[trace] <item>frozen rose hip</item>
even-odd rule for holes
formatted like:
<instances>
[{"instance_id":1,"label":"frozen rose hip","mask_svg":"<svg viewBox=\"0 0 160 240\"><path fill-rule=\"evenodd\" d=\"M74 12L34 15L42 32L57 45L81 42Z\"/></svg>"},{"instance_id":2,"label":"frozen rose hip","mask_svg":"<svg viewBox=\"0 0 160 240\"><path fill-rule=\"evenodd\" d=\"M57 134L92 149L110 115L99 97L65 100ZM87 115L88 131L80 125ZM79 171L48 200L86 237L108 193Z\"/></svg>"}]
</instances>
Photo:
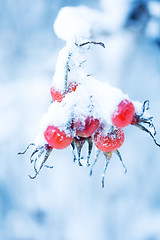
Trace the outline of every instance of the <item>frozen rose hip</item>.
<instances>
[{"instance_id":1,"label":"frozen rose hip","mask_svg":"<svg viewBox=\"0 0 160 240\"><path fill-rule=\"evenodd\" d=\"M96 147L100 150L104 152L110 152L116 150L123 144L124 140L124 133L122 129L116 129L110 132L106 133L103 129L99 128L99 130L97 130L94 136L94 140Z\"/></svg>"},{"instance_id":2,"label":"frozen rose hip","mask_svg":"<svg viewBox=\"0 0 160 240\"><path fill-rule=\"evenodd\" d=\"M87 117L84 121L84 123L80 118L75 124L74 122L74 126L76 130L76 135L80 137L88 137L92 135L98 127L99 125L99 120L92 117Z\"/></svg>"},{"instance_id":3,"label":"frozen rose hip","mask_svg":"<svg viewBox=\"0 0 160 240\"><path fill-rule=\"evenodd\" d=\"M73 139L72 135L66 135L66 134L62 129L61 131L58 127L52 126L48 126L44 133L44 136L49 145L53 148L58 149L63 149L67 147L72 143Z\"/></svg>"},{"instance_id":4,"label":"frozen rose hip","mask_svg":"<svg viewBox=\"0 0 160 240\"><path fill-rule=\"evenodd\" d=\"M53 87L52 86L50 90L53 101L61 102L65 96L65 94L60 91L57 90Z\"/></svg>"},{"instance_id":5,"label":"frozen rose hip","mask_svg":"<svg viewBox=\"0 0 160 240\"><path fill-rule=\"evenodd\" d=\"M117 126L115 127L120 127L120 128L128 126L132 121L134 114L135 110L134 106L132 102L126 99L125 99L121 101L117 107L117 108L113 114L112 117L112 121L113 125Z\"/></svg>"}]
</instances>

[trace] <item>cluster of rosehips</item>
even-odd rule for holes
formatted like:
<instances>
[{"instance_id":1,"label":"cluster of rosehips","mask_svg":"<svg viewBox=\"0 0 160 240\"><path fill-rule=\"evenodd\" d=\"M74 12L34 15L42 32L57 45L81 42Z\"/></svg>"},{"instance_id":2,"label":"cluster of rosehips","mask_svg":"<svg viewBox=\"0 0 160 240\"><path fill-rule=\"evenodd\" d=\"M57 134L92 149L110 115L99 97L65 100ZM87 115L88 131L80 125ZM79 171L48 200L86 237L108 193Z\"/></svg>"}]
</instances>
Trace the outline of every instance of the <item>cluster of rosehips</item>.
<instances>
[{"instance_id":1,"label":"cluster of rosehips","mask_svg":"<svg viewBox=\"0 0 160 240\"><path fill-rule=\"evenodd\" d=\"M113 113L111 118L112 124L108 130L108 125L96 118L95 119L92 115L85 117L82 122L81 118L75 120L74 117L71 121L67 130L67 134L64 130L62 130L58 127L50 124L44 132L44 136L50 148L63 149L67 147L71 144L74 150L77 146L78 158L78 162L81 167L81 150L86 140L89 145L89 149L87 158L87 162L88 166L90 165L89 161L93 143L93 141L98 150L98 153L94 163L91 168L90 175L92 174L92 170L93 166L97 160L99 153L103 152L106 158L106 164L104 172L102 179L102 188L104 185L104 175L113 152L117 154L121 161L126 173L126 168L123 162L120 154L118 150L124 142L124 133L123 128L129 125L129 124L137 126L143 130L149 133L154 140L157 145L159 146L154 137L156 133L154 126L152 123L152 117L148 118L143 118L144 112L149 109L149 100L145 101L142 108L142 112L139 116L135 111L135 107L131 100L127 99L123 99L118 105ZM53 87L51 87L51 94L53 101L57 102L61 102L65 98L66 94L74 91L78 88L78 84L75 82L70 82L67 91L63 92L57 90ZM140 123L146 123L155 130L153 134L145 127ZM73 151L74 156L74 160L76 160L76 156Z\"/></svg>"},{"instance_id":2,"label":"cluster of rosehips","mask_svg":"<svg viewBox=\"0 0 160 240\"><path fill-rule=\"evenodd\" d=\"M108 164L113 152L117 154L126 172L127 171L120 154L118 150L124 142L124 133L123 128L131 124L138 127L142 130L150 134L156 144L156 145L160 146L155 139L156 130L152 122L152 117L144 118L145 113L149 108L149 102L147 99L143 104L141 114L136 113L134 104L131 100L124 98L126 99L121 100L112 114L111 119L112 125L108 125L106 122L92 116L92 111L89 111L88 116L84 117L74 118L74 114L66 128L62 128L55 126L52 124L48 125L44 132L44 137L47 142L44 146L36 147L31 156L31 162L35 162L34 163L35 176L29 178L35 178L38 174L43 166L49 167L50 166L44 165L49 155L53 149L62 149L67 148L70 144L73 148L74 162L77 158L79 166L82 166L81 159L81 150L83 146L86 141L88 142L88 147L87 166L89 166L90 155L92 151L93 142L97 148L97 154L94 162L92 166L90 172L91 176L93 167L97 160L100 152L103 152L106 160L106 164L102 178L102 187L104 187L104 177ZM67 89L63 92L57 90L52 85L51 90L51 95L54 102L61 103L65 97L69 93L75 92L79 86L79 84L75 82L69 82ZM41 158L42 154L45 154L38 170L37 167L37 160ZM148 124L149 127L153 129L153 134L149 129L145 127L142 123ZM33 156L38 152L38 156L33 160ZM75 148L77 148L78 159L75 153ZM23 153L28 149L30 145L35 145L34 143L29 145Z\"/></svg>"},{"instance_id":3,"label":"cluster of rosehips","mask_svg":"<svg viewBox=\"0 0 160 240\"><path fill-rule=\"evenodd\" d=\"M102 176L102 187L104 187L104 178L105 174L108 164L113 152L117 154L126 172L127 170L123 162L120 154L118 150L124 142L124 133L123 128L131 124L138 127L142 130L150 134L156 144L156 145L160 146L155 139L156 130L152 122L152 117L144 117L146 112L149 108L149 102L147 99L143 104L141 114L136 113L134 103L130 100L125 98L121 100L112 114L111 119L112 124L110 125L100 119L96 118L92 115L92 111L88 111L88 116L82 118L82 116L74 118L74 114L71 120L65 128L58 127L50 123L44 131L44 137L47 142L44 146L36 147L32 154L30 158L31 162L34 162L34 166L35 176L30 176L33 180L39 173L43 166L49 167L50 166L44 165L50 154L53 149L62 149L67 148L70 144L73 149L74 161L77 160L79 165L82 166L81 159L81 151L84 144L87 140L88 144L87 166L91 166L89 162L93 144L94 143L97 148L97 152L95 160L92 166L90 172L90 176L92 174L93 167L97 160L101 151L104 154L106 161L104 172ZM51 95L54 102L61 103L68 93L76 92L79 86L79 84L75 82L69 82L67 89L63 92L57 90L52 85L51 90ZM44 153L44 156L39 168L38 170L36 165L38 160ZM35 145L34 143L29 145L23 153L28 149L30 145ZM147 124L149 128L146 128L143 123ZM75 148L77 149L77 153L78 157L76 157ZM33 160L36 153L39 155ZM153 133L148 129L152 129Z\"/></svg>"},{"instance_id":4,"label":"cluster of rosehips","mask_svg":"<svg viewBox=\"0 0 160 240\"><path fill-rule=\"evenodd\" d=\"M36 146L30 157L31 162L34 162L34 167L35 175L29 178L35 178L39 173L43 166L49 167L45 163L53 149L62 149L66 148L70 145L72 146L73 150L74 161L77 160L79 165L82 166L81 159L81 151L83 146L86 141L88 144L87 166L91 165L89 164L90 156L92 151L93 143L94 143L97 149L96 157L90 171L91 176L93 167L97 160L100 152L103 152L106 160L106 164L102 178L102 187L104 187L104 177L108 164L113 152L117 154L126 172L126 168L123 162L120 154L118 150L122 145L124 141L124 133L123 128L131 124L138 127L142 130L146 132L151 136L154 141L156 145L160 146L155 139L156 131L154 126L152 122L152 117L145 117L146 110L150 109L149 108L149 102L147 99L143 104L142 109L140 114L134 109L136 108L135 104L124 95L124 99L120 100L115 110L113 110L111 117L110 115L111 123L110 125L102 118L97 117L93 114L92 109L87 109L88 115L84 114L85 115L81 114L75 117L73 112L71 118L68 123L64 126L58 126L51 123L46 125L44 130L43 135L47 143L41 146L37 146L32 142L22 154L26 152L30 145ZM65 100L66 95L77 91L81 84L76 82L72 81L68 83L68 77L66 74L66 86L64 91L59 90L53 86L51 88L51 92L52 100L58 104ZM103 46L101 42L88 42L80 45L75 45L78 47L87 44L99 44ZM39 168L37 168L37 162L44 153L42 160ZM70 71L68 64L67 66L67 71ZM76 157L75 150L77 148L77 155ZM144 124L148 126L147 128Z\"/></svg>"},{"instance_id":5,"label":"cluster of rosehips","mask_svg":"<svg viewBox=\"0 0 160 240\"><path fill-rule=\"evenodd\" d=\"M79 119L75 121L72 119L70 126L70 131L71 129L70 135L65 133L65 131L61 130L57 127L52 125L48 126L44 133L44 136L49 145L53 148L58 149L63 149L69 146L73 142L74 138L80 139L83 138L88 138L92 136L95 144L98 149L104 152L111 152L119 148L123 144L124 140L124 133L122 128L128 126L132 122L133 118L135 119L134 112L135 114L135 109L133 103L129 100L125 99L120 102L112 116L112 122L115 127L113 127L106 133L106 127L104 123L100 123L99 119L95 119L92 115L87 117L83 121ZM61 102L67 93L68 92L76 91L78 84L74 82L69 84L68 90L64 93L57 91L53 86L51 89L51 93L53 101ZM139 121L137 116L136 122L134 119L134 124ZM73 135L73 129L75 130L76 136Z\"/></svg>"}]
</instances>

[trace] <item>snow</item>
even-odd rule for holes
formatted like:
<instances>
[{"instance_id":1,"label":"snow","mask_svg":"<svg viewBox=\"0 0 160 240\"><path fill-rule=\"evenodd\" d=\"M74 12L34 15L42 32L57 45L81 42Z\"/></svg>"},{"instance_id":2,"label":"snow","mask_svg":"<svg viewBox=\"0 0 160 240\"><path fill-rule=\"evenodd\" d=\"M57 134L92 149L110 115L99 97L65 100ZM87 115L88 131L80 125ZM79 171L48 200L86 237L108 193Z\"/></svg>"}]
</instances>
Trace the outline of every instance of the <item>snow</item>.
<instances>
[{"instance_id":1,"label":"snow","mask_svg":"<svg viewBox=\"0 0 160 240\"><path fill-rule=\"evenodd\" d=\"M43 131L38 128L39 121L50 105L51 98L50 94L51 76L55 70L58 51L64 46L64 42L57 39L51 30L51 24L59 9L53 6L60 5L59 1L27 0L22 1L18 0L16 4L8 0L6 5L2 0L1 13L0 63L2 67L0 92L2 100L0 110L2 119L1 126L1 157L0 180L0 239L57 239L74 240L80 239L97 240L116 239L133 240L160 239L160 192L159 187L160 173L159 149L148 135L133 126L129 126L124 129L125 135L125 141L120 151L128 170L126 176L117 155L113 154L105 179L105 188L101 190L101 175L104 169L105 161L102 153L95 166L92 177L89 177L90 168L77 166L74 162L70 147L61 151L53 150L46 164L55 166L52 170L44 168L36 179L32 181L27 174L33 174L33 167L29 159L33 149L32 147L23 155L17 155L18 151L23 151L38 133L42 134L37 145L44 145ZM82 52L94 52L91 58L82 64L83 72L92 74L93 78L89 77L85 87L86 97L96 89L90 82L103 81L122 89L130 99L139 101L134 103L137 113L141 113L144 100L150 99L151 106L152 114L156 123L157 136L160 131L159 119L160 113L159 103L160 75L159 66L160 58L159 49L140 32L121 28L125 15L120 23L113 21L121 17L113 18L111 13L105 16L109 23L109 15L112 20L109 25L105 24L98 29L92 28L97 34L92 36L91 40L106 42L106 49L94 45L83 48L75 48ZM119 15L124 6L121 1L101 1L116 5L111 9ZM70 82L76 80L80 84L83 79L82 74L77 80L77 68L68 74ZM75 99L72 93L66 95L65 101L70 105L68 98ZM41 4L45 5L39 15L34 15ZM113 27L118 29L110 35L106 34ZM64 85L55 80L55 84L63 89ZM88 63L93 66L92 71L87 71ZM103 91L102 85L98 84L97 90ZM81 3L83 2L73 0L71 4ZM100 95L94 93L101 104ZM87 143L84 147L83 157L86 153ZM93 164L95 151L93 151L91 160ZM3 7L7 7L8 19ZM34 16L34 23L30 21ZM87 54L78 54L83 57ZM105 6L102 11L106 13ZM94 113L98 112L95 108Z\"/></svg>"},{"instance_id":2,"label":"snow","mask_svg":"<svg viewBox=\"0 0 160 240\"><path fill-rule=\"evenodd\" d=\"M48 112L46 113L41 121L41 123L40 125L43 132L46 130L47 126L52 125L63 129L69 122L71 118L72 108L73 105L72 98L70 98L70 93L69 95L64 101L63 99L61 103L56 102L52 103L50 107L49 108Z\"/></svg>"},{"instance_id":3,"label":"snow","mask_svg":"<svg viewBox=\"0 0 160 240\"><path fill-rule=\"evenodd\" d=\"M60 129L65 130L67 124L72 121L73 118L76 122L79 118L83 122L88 116L92 116L98 119L102 122L106 122L108 125L112 125L111 117L117 106L121 101L125 99L129 99L128 95L121 93L123 92L119 89L111 87L108 83L103 83L97 80L90 76L86 76L86 77L78 80L82 80L81 81L75 92L68 93L62 101L63 102L53 102L50 107L48 111L43 118L40 125L41 131L44 132L49 125L53 125L60 128Z\"/></svg>"},{"instance_id":4,"label":"snow","mask_svg":"<svg viewBox=\"0 0 160 240\"><path fill-rule=\"evenodd\" d=\"M73 7L65 7L60 10L54 24L54 30L57 36L67 42L79 42L88 40L90 38L95 36L100 33L107 33L114 32L118 29L124 24L125 18L126 13L128 9L128 5L126 0L120 0L119 3L121 7L115 9L115 1L112 5L110 1L104 1L102 4L102 10L97 10L89 8L85 6Z\"/></svg>"},{"instance_id":5,"label":"snow","mask_svg":"<svg viewBox=\"0 0 160 240\"><path fill-rule=\"evenodd\" d=\"M112 122L112 115L116 110L118 105L121 101L126 99L132 101L134 105L136 114L141 115L143 108L143 103L131 100L128 95L123 93L119 88L113 87L107 82L104 83L90 75L87 68L88 58L88 52L94 51L97 46L96 41L90 41L90 29L92 28L95 18L93 18L91 22L86 16L88 12L93 11L83 7L76 8L66 7L61 9L56 20L54 25L55 33L60 37L66 41L66 46L60 51L56 65L55 73L53 77L52 86L58 91L65 93L65 96L61 102L53 102L41 121L40 126L40 133L36 140L36 144L35 149L41 143L45 143L43 134L48 126L55 126L64 131L68 135L72 133L74 137L76 134L76 130L71 128L71 123L79 121L83 123L88 116L99 120L99 122L105 124L105 133L108 133L113 125ZM67 94L68 85L73 82L77 82L78 86L75 91ZM143 117L149 118L150 116L146 110L144 110ZM70 23L74 22L74 24Z\"/></svg>"},{"instance_id":6,"label":"snow","mask_svg":"<svg viewBox=\"0 0 160 240\"><path fill-rule=\"evenodd\" d=\"M54 24L54 30L58 37L62 38L64 40L73 42L80 38L81 39L88 39L91 35L91 26L89 22L84 19L83 13L83 9L79 8L76 8L66 7L61 9L57 18Z\"/></svg>"}]
</instances>

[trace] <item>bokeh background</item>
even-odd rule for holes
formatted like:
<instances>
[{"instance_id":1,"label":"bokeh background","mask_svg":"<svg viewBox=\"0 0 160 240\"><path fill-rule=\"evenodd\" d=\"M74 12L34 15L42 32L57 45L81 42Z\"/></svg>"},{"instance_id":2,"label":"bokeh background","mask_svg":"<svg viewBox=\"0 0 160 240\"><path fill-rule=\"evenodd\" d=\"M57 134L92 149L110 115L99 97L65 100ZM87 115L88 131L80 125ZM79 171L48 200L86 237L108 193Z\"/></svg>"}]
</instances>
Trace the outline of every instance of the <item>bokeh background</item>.
<instances>
[{"instance_id":1,"label":"bokeh background","mask_svg":"<svg viewBox=\"0 0 160 240\"><path fill-rule=\"evenodd\" d=\"M102 155L95 167L92 178L89 174L89 168L80 167L72 161L72 154L70 148L60 151L53 151L47 163L55 166L52 170L44 168L35 180L31 180L27 175L33 173L33 167L30 163L29 158L32 151L30 150L24 155L17 155L18 151L23 151L29 143L33 141L38 133L40 120L49 107L51 99L50 94L50 88L58 54L61 48L65 46L65 42L58 38L53 31L53 24L60 9L65 6L76 6L83 5L101 11L106 14L106 18L110 25L106 24L106 31L101 32L95 39L102 41L106 44L106 50L96 48L91 63L91 73L101 81L107 81L114 86L121 88L123 92L128 93L131 99L141 101L149 99L151 110L157 130L157 140L160 140L160 5L160 1L94 0L37 0L33 1L29 0L0 0L0 114L1 118L0 133L0 240L80 240L84 239L89 240L105 239L118 240L160 240L160 150L148 135L134 127L130 126L125 129L126 140L121 149L121 154L129 172L124 175L124 170L116 156L111 159L105 180L105 188L101 189L101 176L105 163Z\"/></svg>"}]
</instances>

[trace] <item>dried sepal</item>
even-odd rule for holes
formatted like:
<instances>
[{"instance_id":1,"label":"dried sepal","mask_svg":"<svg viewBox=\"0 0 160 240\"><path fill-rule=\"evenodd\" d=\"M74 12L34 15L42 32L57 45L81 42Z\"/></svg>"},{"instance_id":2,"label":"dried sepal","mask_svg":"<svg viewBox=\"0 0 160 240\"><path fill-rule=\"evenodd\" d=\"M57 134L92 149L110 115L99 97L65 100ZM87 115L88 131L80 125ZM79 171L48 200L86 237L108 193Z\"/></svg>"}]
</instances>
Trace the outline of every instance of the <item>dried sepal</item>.
<instances>
[{"instance_id":1,"label":"dried sepal","mask_svg":"<svg viewBox=\"0 0 160 240\"><path fill-rule=\"evenodd\" d=\"M107 169L109 164L109 160L110 160L112 156L112 152L106 153L104 151L104 154L106 162L104 170L102 176L102 188L104 188L104 180L106 172Z\"/></svg>"},{"instance_id":2,"label":"dried sepal","mask_svg":"<svg viewBox=\"0 0 160 240\"><path fill-rule=\"evenodd\" d=\"M81 151L84 144L86 140L86 138L80 137L75 137L74 140L77 151L78 159L78 164L79 166L83 166L81 162L81 157L82 159L81 155Z\"/></svg>"},{"instance_id":3,"label":"dried sepal","mask_svg":"<svg viewBox=\"0 0 160 240\"><path fill-rule=\"evenodd\" d=\"M34 143L30 143L27 147L23 152L18 152L18 156L20 154L25 154L30 147L31 146L35 146L35 144Z\"/></svg>"},{"instance_id":4,"label":"dried sepal","mask_svg":"<svg viewBox=\"0 0 160 240\"><path fill-rule=\"evenodd\" d=\"M123 164L123 160L120 153L118 149L113 152L119 157L119 161L120 160L123 167L125 171L125 175L127 173L127 169L124 163Z\"/></svg>"},{"instance_id":5,"label":"dried sepal","mask_svg":"<svg viewBox=\"0 0 160 240\"><path fill-rule=\"evenodd\" d=\"M86 141L88 144L87 160L87 166L90 166L90 158L93 146L93 142L91 137L86 138L80 137L75 137L72 143L71 142L73 157L73 162L76 162L74 161L78 160L78 164L79 166L83 166L81 162L82 157L81 156L81 152L83 147ZM78 157L77 159L76 154L75 150L77 149L77 153Z\"/></svg>"},{"instance_id":6,"label":"dried sepal","mask_svg":"<svg viewBox=\"0 0 160 240\"><path fill-rule=\"evenodd\" d=\"M159 144L155 138L156 132L155 134L155 131L153 135L152 132L144 126L142 124L138 123L134 125L143 131L147 132L151 137L156 145L160 147L160 142Z\"/></svg>"},{"instance_id":7,"label":"dried sepal","mask_svg":"<svg viewBox=\"0 0 160 240\"><path fill-rule=\"evenodd\" d=\"M97 149L95 158L90 170L90 176L92 176L93 170L93 168L96 163L101 152L99 149Z\"/></svg>"},{"instance_id":8,"label":"dried sepal","mask_svg":"<svg viewBox=\"0 0 160 240\"><path fill-rule=\"evenodd\" d=\"M145 100L147 101L144 101L142 108L142 113L140 115L136 114L134 116L131 124L137 127L143 131L147 132L151 137L157 146L160 146L160 145L155 138L156 133L156 129L153 123L153 117L151 116L147 118L144 116L147 110L149 110L150 106L149 108L149 100ZM147 125L148 127L148 128L146 127Z\"/></svg>"},{"instance_id":9,"label":"dried sepal","mask_svg":"<svg viewBox=\"0 0 160 240\"><path fill-rule=\"evenodd\" d=\"M120 152L117 150L115 150L111 152L104 152L98 149L97 148L96 156L94 161L91 167L90 172L90 176L91 176L93 172L93 168L97 161L100 154L101 153L103 153L104 154L106 163L105 166L102 176L102 188L104 188L104 182L105 176L109 163L110 160L112 156L112 153L114 153L118 156L120 161L121 161L122 165L123 166L125 170L125 174L127 173L127 169L124 163L123 162Z\"/></svg>"},{"instance_id":10,"label":"dried sepal","mask_svg":"<svg viewBox=\"0 0 160 240\"><path fill-rule=\"evenodd\" d=\"M44 165L46 162L49 156L53 149L54 148L52 148L47 144L46 144L43 146L37 147L31 155L30 159L31 163L34 162L34 167L35 175L33 176L29 175L29 176L31 179L35 179L43 167L43 166L49 168L53 168L53 166ZM39 168L37 168L37 161L42 157L42 162L41 163ZM34 157L37 152L37 155L34 160L33 156ZM44 154L43 158L42 156L43 154Z\"/></svg>"},{"instance_id":11,"label":"dried sepal","mask_svg":"<svg viewBox=\"0 0 160 240\"><path fill-rule=\"evenodd\" d=\"M90 166L90 158L92 151L93 146L93 142L92 137L88 137L87 140L88 144L88 148L87 161L87 166Z\"/></svg>"}]
</instances>

